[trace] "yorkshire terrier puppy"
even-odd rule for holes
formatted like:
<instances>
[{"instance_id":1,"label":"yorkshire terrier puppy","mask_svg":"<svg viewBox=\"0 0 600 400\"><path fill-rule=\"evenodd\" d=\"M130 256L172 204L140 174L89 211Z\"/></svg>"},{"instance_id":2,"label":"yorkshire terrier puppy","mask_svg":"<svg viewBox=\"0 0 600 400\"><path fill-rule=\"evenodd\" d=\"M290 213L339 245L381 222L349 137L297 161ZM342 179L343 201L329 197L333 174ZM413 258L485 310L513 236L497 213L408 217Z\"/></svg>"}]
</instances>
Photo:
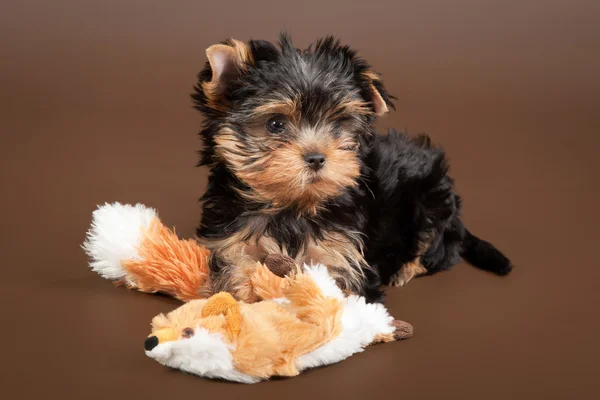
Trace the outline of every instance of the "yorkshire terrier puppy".
<instances>
[{"instance_id":1,"label":"yorkshire terrier puppy","mask_svg":"<svg viewBox=\"0 0 600 400\"><path fill-rule=\"evenodd\" d=\"M224 289L245 302L256 300L247 276L270 254L286 254L299 263L325 264L342 289L367 297L371 301L381 301L381 284L404 285L414 277L448 269L462 258L479 268L505 275L512 269L510 261L490 244L477 238L465 229L460 219L461 200L454 190L444 152L432 145L426 136L411 137L393 131L379 136L372 125L376 118L395 106L378 74L353 50L331 37L320 40L305 50L296 49L287 35L282 33L278 47L266 41L252 40L246 43L231 39L207 48L208 63L200 73L193 97L195 107L206 117L201 134L204 144L199 165L210 167L209 185L203 197L203 214L197 233L198 240L211 250L210 268L215 293Z\"/></svg>"}]
</instances>

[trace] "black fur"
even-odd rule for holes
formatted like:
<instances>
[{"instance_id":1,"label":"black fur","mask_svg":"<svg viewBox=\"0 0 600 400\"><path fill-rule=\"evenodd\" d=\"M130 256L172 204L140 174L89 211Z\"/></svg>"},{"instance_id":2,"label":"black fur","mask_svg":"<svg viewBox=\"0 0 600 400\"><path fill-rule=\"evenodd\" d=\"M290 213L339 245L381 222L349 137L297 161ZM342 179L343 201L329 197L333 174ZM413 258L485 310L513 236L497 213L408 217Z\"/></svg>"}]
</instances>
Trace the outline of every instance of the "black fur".
<instances>
[{"instance_id":1,"label":"black fur","mask_svg":"<svg viewBox=\"0 0 600 400\"><path fill-rule=\"evenodd\" d=\"M304 52L294 48L289 38L283 34L279 48L266 41L250 41L249 46L255 63L247 66L247 72L231 83L223 95L231 108L227 111L210 108L200 84L211 79L211 70L208 64L198 76L199 84L192 96L197 109L207 117L201 136L204 142L200 164L211 167L208 187L203 197L203 216L196 233L200 239L219 239L231 235L252 223L252 233L265 234L274 238L294 254L305 246L307 237L322 238L324 232L358 232L364 245L366 265L352 265L357 269L364 270L367 278L361 287L351 289L373 301L382 301L381 284L387 284L403 265L421 256L421 260L429 275L447 269L463 258L478 267L500 274L510 272L511 262L488 243L480 240L466 231L460 219L461 199L453 190L453 181L448 175L448 164L443 151L431 145L430 139L424 135L413 137L393 131L379 136L373 127L374 115L340 116L340 120L350 120L360 146L358 150L362 166L358 186L348 188L326 202L316 215L299 215L294 204L275 213L267 212L271 205L243 197L238 193L253 190L237 178L215 152L215 135L224 123L233 128L241 144L251 147L245 127L249 122L254 109L275 96L297 95L301 97L302 117L307 124L316 124L326 110L345 98L352 97L368 102L373 102L372 84L389 107L393 107L392 99L379 79L371 83L363 75L371 67L352 50L332 38L326 38ZM223 267L218 257L211 261L212 273L217 277ZM422 243L429 243L424 253L420 254Z\"/></svg>"},{"instance_id":2,"label":"black fur","mask_svg":"<svg viewBox=\"0 0 600 400\"><path fill-rule=\"evenodd\" d=\"M510 261L490 244L475 237L466 230L460 219L461 199L453 190L453 181L448 174L448 165L443 151L433 146L428 136L421 135L414 138L391 130L387 135L376 137L366 163L371 169L371 189L375 195L372 201L367 234L367 261L379 271L381 282L385 284L396 274L401 266L415 259L419 254L421 242L430 244L420 259L428 274L433 274L447 269L464 259L476 267L502 275L508 274L512 267Z\"/></svg>"}]
</instances>

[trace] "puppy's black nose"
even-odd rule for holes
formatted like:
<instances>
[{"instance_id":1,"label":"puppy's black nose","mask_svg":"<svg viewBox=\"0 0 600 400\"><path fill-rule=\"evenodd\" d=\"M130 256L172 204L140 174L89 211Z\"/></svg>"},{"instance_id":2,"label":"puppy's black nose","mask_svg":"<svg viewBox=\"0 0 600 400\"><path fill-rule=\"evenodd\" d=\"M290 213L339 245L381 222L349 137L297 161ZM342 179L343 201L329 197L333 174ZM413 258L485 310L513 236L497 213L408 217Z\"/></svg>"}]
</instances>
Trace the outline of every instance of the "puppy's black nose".
<instances>
[{"instance_id":1,"label":"puppy's black nose","mask_svg":"<svg viewBox=\"0 0 600 400\"><path fill-rule=\"evenodd\" d=\"M309 165L312 170L317 171L323 167L325 163L326 159L324 155L320 153L312 152L311 153L307 153L304 157L305 160Z\"/></svg>"},{"instance_id":2,"label":"puppy's black nose","mask_svg":"<svg viewBox=\"0 0 600 400\"><path fill-rule=\"evenodd\" d=\"M153 336L149 337L145 340L144 345L145 350L150 351L154 348L159 344L159 340L157 336Z\"/></svg>"}]
</instances>

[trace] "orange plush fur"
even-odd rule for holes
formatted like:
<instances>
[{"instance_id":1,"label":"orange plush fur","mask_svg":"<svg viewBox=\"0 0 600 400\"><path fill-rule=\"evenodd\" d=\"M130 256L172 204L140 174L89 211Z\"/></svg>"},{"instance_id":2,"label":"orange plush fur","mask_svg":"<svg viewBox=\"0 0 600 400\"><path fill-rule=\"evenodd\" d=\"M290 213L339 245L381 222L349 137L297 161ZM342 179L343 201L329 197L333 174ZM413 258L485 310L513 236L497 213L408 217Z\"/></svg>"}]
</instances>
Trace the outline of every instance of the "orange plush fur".
<instances>
[{"instance_id":1,"label":"orange plush fur","mask_svg":"<svg viewBox=\"0 0 600 400\"><path fill-rule=\"evenodd\" d=\"M191 239L186 240L178 238L175 232L163 225L159 218L153 217L147 229L142 229L142 239L137 249L139 257L124 260L120 263L127 273L127 278L117 282L130 288L149 293L162 292L185 302L195 299L205 298L213 293L209 272L208 259L210 251ZM286 284L285 280L275 275L261 263L257 262L255 268L251 269L248 283L255 294L262 299L269 299L280 297Z\"/></svg>"},{"instance_id":2,"label":"orange plush fur","mask_svg":"<svg viewBox=\"0 0 600 400\"><path fill-rule=\"evenodd\" d=\"M207 285L209 280L208 269L208 259L209 251L192 240L180 240L175 233L166 227L155 217L151 222L149 228L143 231L143 238L138 249L141 259L131 259L122 261L122 265L128 274L128 286L144 292L163 292L183 301L187 301L197 298L199 291Z\"/></svg>"}]
</instances>

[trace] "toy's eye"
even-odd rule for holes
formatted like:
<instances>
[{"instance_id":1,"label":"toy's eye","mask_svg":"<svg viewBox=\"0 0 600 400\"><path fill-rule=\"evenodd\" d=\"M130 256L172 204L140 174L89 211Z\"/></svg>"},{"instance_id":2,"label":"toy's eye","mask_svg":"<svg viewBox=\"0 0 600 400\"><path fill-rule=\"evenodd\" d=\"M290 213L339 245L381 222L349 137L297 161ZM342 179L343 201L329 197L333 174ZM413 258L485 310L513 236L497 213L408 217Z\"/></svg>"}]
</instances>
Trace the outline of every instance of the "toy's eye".
<instances>
[{"instance_id":1,"label":"toy's eye","mask_svg":"<svg viewBox=\"0 0 600 400\"><path fill-rule=\"evenodd\" d=\"M279 134L283 133L286 129L287 124L288 120L284 115L278 114L267 120L266 125L266 129L269 133L274 134Z\"/></svg>"},{"instance_id":2,"label":"toy's eye","mask_svg":"<svg viewBox=\"0 0 600 400\"><path fill-rule=\"evenodd\" d=\"M191 328L185 328L182 332L182 337L185 338L190 338L194 336L194 330Z\"/></svg>"}]
</instances>

